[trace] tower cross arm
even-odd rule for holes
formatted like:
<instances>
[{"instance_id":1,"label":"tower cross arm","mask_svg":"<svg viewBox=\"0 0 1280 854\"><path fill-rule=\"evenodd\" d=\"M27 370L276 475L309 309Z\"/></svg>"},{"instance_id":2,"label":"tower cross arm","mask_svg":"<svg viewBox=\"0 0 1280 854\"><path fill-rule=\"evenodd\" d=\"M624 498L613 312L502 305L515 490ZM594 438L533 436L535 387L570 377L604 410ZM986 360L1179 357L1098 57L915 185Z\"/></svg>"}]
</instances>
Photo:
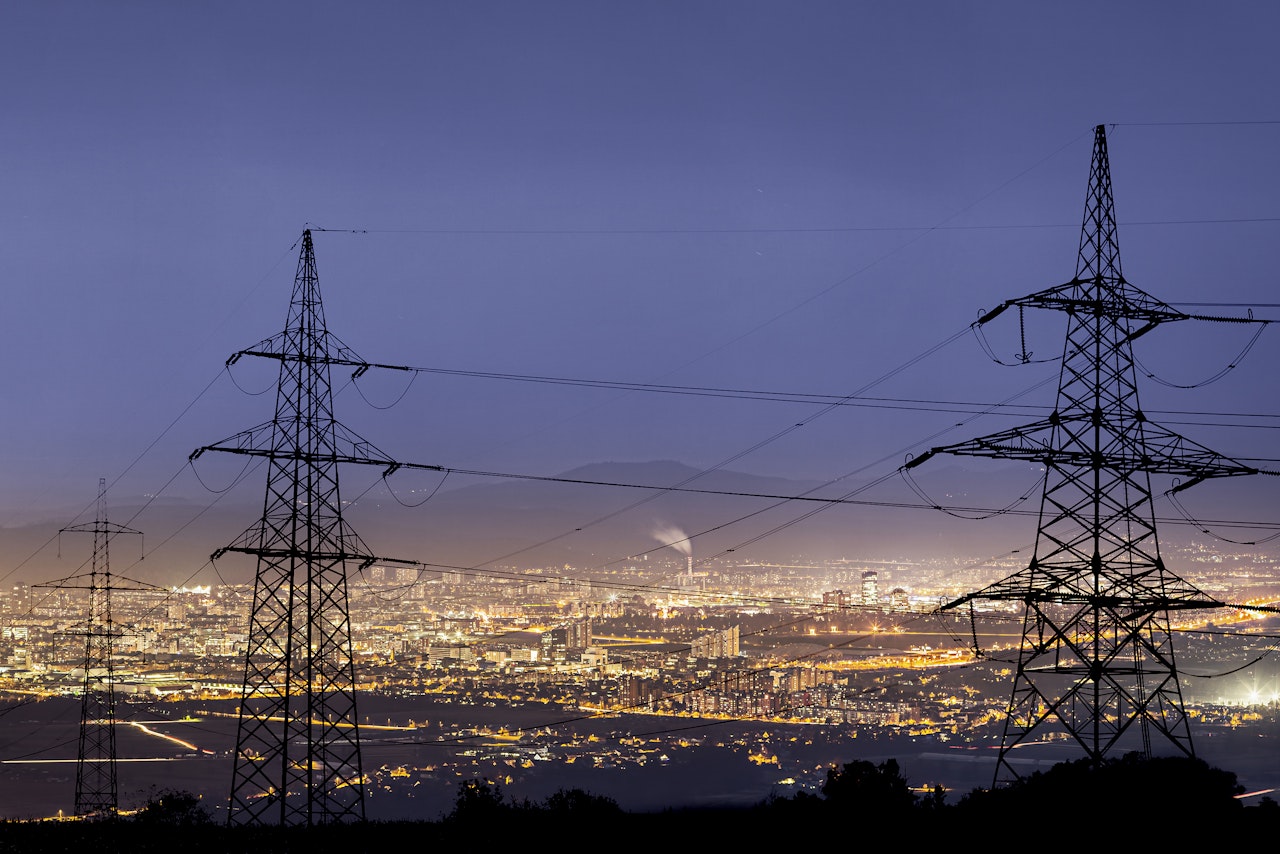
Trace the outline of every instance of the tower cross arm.
<instances>
[{"instance_id":1,"label":"tower cross arm","mask_svg":"<svg viewBox=\"0 0 1280 854\"><path fill-rule=\"evenodd\" d=\"M1007 300L981 315L974 325L981 326L991 322L1010 308L1030 308L1055 310L1073 313L1100 311L1110 317L1122 318L1143 323L1141 328L1129 336L1132 340L1160 323L1187 320L1196 320L1204 322L1266 325L1277 322L1274 318L1256 317L1251 309L1243 316L1185 312L1157 299L1122 279L1110 284L1106 288L1088 287L1099 283L1097 279L1077 279L1018 298Z\"/></svg>"},{"instance_id":2,"label":"tower cross arm","mask_svg":"<svg viewBox=\"0 0 1280 854\"><path fill-rule=\"evenodd\" d=\"M60 529L59 533L77 532L84 533L94 533L111 535L124 534L142 534L142 532L119 524L106 521L98 521L96 522L78 524Z\"/></svg>"},{"instance_id":3,"label":"tower cross arm","mask_svg":"<svg viewBox=\"0 0 1280 854\"><path fill-rule=\"evenodd\" d=\"M1067 567L1035 566L1028 570L1021 570L977 590L940 605L938 611L954 610L974 602L1020 602L1038 607L1064 606L1111 610L1132 619L1139 615L1171 611L1210 610L1232 607L1181 578L1166 579L1161 589L1143 589L1138 586L1100 590L1092 582L1090 573Z\"/></svg>"},{"instance_id":4,"label":"tower cross arm","mask_svg":"<svg viewBox=\"0 0 1280 854\"><path fill-rule=\"evenodd\" d=\"M82 573L57 580L33 584L34 588L71 589L88 589L120 591L161 591L168 589L163 586L119 575L112 575L108 584L99 581L91 574Z\"/></svg>"},{"instance_id":5,"label":"tower cross arm","mask_svg":"<svg viewBox=\"0 0 1280 854\"><path fill-rule=\"evenodd\" d=\"M252 346L233 353L226 361L226 366L234 365L243 357L247 356L271 359L283 362L305 362L309 364L352 367L356 369L354 376L358 378L370 369L414 372L418 369L408 366L369 362L361 357L351 348L343 343L332 333L325 330L323 343L312 352L300 352L296 344L289 341L288 333L279 333Z\"/></svg>"},{"instance_id":6,"label":"tower cross arm","mask_svg":"<svg viewBox=\"0 0 1280 854\"><path fill-rule=\"evenodd\" d=\"M336 563L349 561L356 562L361 570L378 563L385 563L403 565L416 565L417 562L405 559L378 557L370 555L363 551L350 550L334 551L322 551L292 548L266 548L247 545L231 545L216 550L211 557L215 560L228 553L238 553L274 559L283 559L298 558L317 563Z\"/></svg>"},{"instance_id":7,"label":"tower cross arm","mask_svg":"<svg viewBox=\"0 0 1280 854\"><path fill-rule=\"evenodd\" d=\"M244 356L251 356L274 359L282 362L289 361L299 362L304 361L314 364L321 364L333 366L344 366L356 368L355 374L357 378L369 370L374 369L408 372L415 372L419 369L410 366L396 365L369 362L358 358L327 355L319 358L311 358L300 356L296 353L276 352L254 349L245 349L234 354L225 362L229 367Z\"/></svg>"},{"instance_id":8,"label":"tower cross arm","mask_svg":"<svg viewBox=\"0 0 1280 854\"><path fill-rule=\"evenodd\" d=\"M1077 313L1098 312L1113 318L1124 318L1150 325L1166 322L1192 319L1198 316L1185 313L1157 299L1122 279L1101 284L1098 277L1091 279L1077 277L1067 282L1021 297L1005 301L980 317L976 324L981 325L990 322L1009 308L1035 308ZM1202 319L1222 319L1203 317Z\"/></svg>"},{"instance_id":9,"label":"tower cross arm","mask_svg":"<svg viewBox=\"0 0 1280 854\"><path fill-rule=\"evenodd\" d=\"M1143 422L1141 442L1116 442L1107 448L1096 449L1077 443L1060 441L1062 436L1080 435L1095 423L1091 414L1060 416L1056 413L1046 420L949 445L935 447L905 463L905 469L917 467L933 456L944 453L956 455L1030 461L1062 467L1086 468L1099 467L1123 471L1141 471L1189 478L1178 490L1210 478L1272 473L1238 462L1152 422ZM1123 431L1116 428L1113 434L1122 435Z\"/></svg>"},{"instance_id":10,"label":"tower cross arm","mask_svg":"<svg viewBox=\"0 0 1280 854\"><path fill-rule=\"evenodd\" d=\"M280 432L274 422L269 422L239 433L220 442L198 448L188 456L192 462L208 451L213 451L268 458L274 460L294 460L306 463L336 463L385 466L384 477L402 468L440 472L444 470L442 466L419 463L398 462L368 441L334 421L328 446L316 450L279 442Z\"/></svg>"}]
</instances>

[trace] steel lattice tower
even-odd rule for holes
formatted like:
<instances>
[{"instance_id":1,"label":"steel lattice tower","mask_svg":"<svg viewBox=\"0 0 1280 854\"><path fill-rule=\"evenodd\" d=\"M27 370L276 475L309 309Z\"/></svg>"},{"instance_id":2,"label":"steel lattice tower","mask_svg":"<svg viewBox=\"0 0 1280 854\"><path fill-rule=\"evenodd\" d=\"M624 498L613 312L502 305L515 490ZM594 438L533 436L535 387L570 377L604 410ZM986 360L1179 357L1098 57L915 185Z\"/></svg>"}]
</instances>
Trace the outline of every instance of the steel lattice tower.
<instances>
[{"instance_id":1,"label":"steel lattice tower","mask_svg":"<svg viewBox=\"0 0 1280 854\"><path fill-rule=\"evenodd\" d=\"M113 584L109 561L109 542L112 536L123 533L136 534L140 532L107 521L105 480L100 478L95 521L90 524L68 527L59 532L79 532L93 534L93 549L89 573L57 582L36 586L87 590L87 612L83 632L85 654L77 764L74 814L83 817L113 818L118 814L118 791L115 729L116 725L113 656L114 638L120 635L112 620L111 595Z\"/></svg>"},{"instance_id":2,"label":"steel lattice tower","mask_svg":"<svg viewBox=\"0 0 1280 854\"><path fill-rule=\"evenodd\" d=\"M1125 280L1121 269L1105 130L1095 128L1092 164L1075 276L1070 282L1002 304L977 322L984 324L1009 307L1050 309L1066 313L1067 329L1055 408L1047 420L951 446L935 448L907 464L912 468L937 452L1042 463L1045 474L1035 549L1027 568L943 607L954 608L977 599L1023 603L1022 638L995 776L996 785L1019 779L1009 755L1033 735L1065 734L1094 763L1116 753L1135 751L1151 757L1153 734L1175 753L1195 756L1175 662L1169 613L1225 606L1169 571L1160 555L1152 499L1151 474L1182 478L1178 490L1210 477L1252 474L1259 471L1226 458L1149 421L1140 408L1132 343L1160 323L1193 318L1157 300Z\"/></svg>"},{"instance_id":3,"label":"steel lattice tower","mask_svg":"<svg viewBox=\"0 0 1280 854\"><path fill-rule=\"evenodd\" d=\"M394 464L334 420L330 371L332 364L363 365L326 327L310 230L305 230L285 331L229 358L228 365L246 354L276 359L280 363L274 420L192 453L193 460L207 449L265 457L269 466L262 519L229 546L214 553L215 559L230 550L256 556L257 564L245 662L228 821L234 824L312 825L365 819L364 789L347 593L348 569L374 560L344 518L339 489L340 463Z\"/></svg>"}]
</instances>

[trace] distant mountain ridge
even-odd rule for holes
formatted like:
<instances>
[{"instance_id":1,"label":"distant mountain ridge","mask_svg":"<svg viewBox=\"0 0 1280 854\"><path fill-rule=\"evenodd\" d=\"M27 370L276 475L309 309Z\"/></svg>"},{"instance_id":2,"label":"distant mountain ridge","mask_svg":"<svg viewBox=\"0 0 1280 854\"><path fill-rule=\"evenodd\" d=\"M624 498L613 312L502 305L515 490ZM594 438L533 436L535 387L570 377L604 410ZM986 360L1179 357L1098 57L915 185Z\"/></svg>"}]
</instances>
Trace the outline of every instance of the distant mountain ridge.
<instances>
[{"instance_id":1,"label":"distant mountain ridge","mask_svg":"<svg viewBox=\"0 0 1280 854\"><path fill-rule=\"evenodd\" d=\"M943 458L914 471L915 490L896 477L867 489L864 482L842 479L829 485L729 469L706 471L674 460L593 462L541 479L496 479L449 488L448 478L437 492L401 494L374 488L351 502L345 515L372 555L450 566L611 566L630 557L676 561L721 558L743 562L816 561L886 557L912 561L943 555L982 557L1029 546L1034 540L1039 497L1034 467L979 459L962 466ZM257 523L263 504L250 490L240 500L211 503L175 497L112 501L111 518L142 531L143 537L118 538L111 546L111 569L153 583L243 581L252 577L252 558L230 554L211 567L208 556ZM73 574L90 552L92 537L57 535L70 519L52 519L0 528L0 583L37 582ZM1256 486L1237 478L1236 499L1221 512L1242 517L1264 517L1275 504ZM975 512L965 519L929 508L929 504L1014 509L1012 513ZM1161 528L1162 544L1200 534L1193 525Z\"/></svg>"}]
</instances>

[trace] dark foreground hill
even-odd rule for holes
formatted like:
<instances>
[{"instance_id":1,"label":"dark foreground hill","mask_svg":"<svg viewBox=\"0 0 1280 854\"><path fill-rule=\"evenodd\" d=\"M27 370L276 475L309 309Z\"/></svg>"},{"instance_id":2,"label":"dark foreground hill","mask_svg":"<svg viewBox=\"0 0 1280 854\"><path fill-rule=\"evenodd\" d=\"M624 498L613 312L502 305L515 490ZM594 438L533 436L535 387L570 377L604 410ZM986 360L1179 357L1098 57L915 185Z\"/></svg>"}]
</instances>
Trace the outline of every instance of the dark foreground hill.
<instances>
[{"instance_id":1,"label":"dark foreground hill","mask_svg":"<svg viewBox=\"0 0 1280 854\"><path fill-rule=\"evenodd\" d=\"M439 821L351 823L314 827L227 827L213 824L194 797L182 792L160 793L134 816L108 821L0 823L0 852L94 852L98 854L167 854L308 852L341 851L348 854L440 846L606 845L619 850L649 849L682 841L709 840L722 849L727 846L793 845L801 839L821 840L854 830L893 830L902 842L919 844L961 839L993 841L1010 832L1069 835L1086 825L1094 842L1103 842L1108 831L1141 825L1146 833L1194 833L1231 839L1237 843L1273 838L1280 829L1280 806L1269 797L1247 807L1234 774L1185 757L1142 759L1133 754L1092 768L1086 760L1060 764L1007 787L975 790L949 802L942 791L913 792L893 759L878 764L858 760L830 770L821 793L772 798L751 807L626 813L610 799L579 790L561 791L539 803L513 802L488 781L468 781L460 786L454 811Z\"/></svg>"}]
</instances>

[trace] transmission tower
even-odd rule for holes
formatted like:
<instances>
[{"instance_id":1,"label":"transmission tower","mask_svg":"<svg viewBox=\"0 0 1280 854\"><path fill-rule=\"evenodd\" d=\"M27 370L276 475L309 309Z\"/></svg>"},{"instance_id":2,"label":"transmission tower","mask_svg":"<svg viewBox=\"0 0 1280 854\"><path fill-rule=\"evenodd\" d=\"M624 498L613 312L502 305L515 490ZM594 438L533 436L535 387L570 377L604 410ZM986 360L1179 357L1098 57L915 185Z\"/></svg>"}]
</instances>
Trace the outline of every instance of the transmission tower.
<instances>
[{"instance_id":1,"label":"transmission tower","mask_svg":"<svg viewBox=\"0 0 1280 854\"><path fill-rule=\"evenodd\" d=\"M135 530L107 521L105 479L100 479L94 523L63 528L60 532L92 533L93 549L89 573L35 586L87 590L87 613L82 632L76 634L84 638L83 679L74 814L81 817L112 818L118 813L118 791L116 758L113 651L114 641L120 634L112 620L111 595L114 585L109 563L109 540L117 534L141 534Z\"/></svg>"},{"instance_id":2,"label":"transmission tower","mask_svg":"<svg viewBox=\"0 0 1280 854\"><path fill-rule=\"evenodd\" d=\"M331 371L333 365L357 366L357 375L370 367L326 329L310 229L305 230L285 331L229 358L228 365L248 354L280 362L274 420L192 453L192 460L208 449L264 457L269 465L262 519L212 558L234 551L254 556L257 562L241 696L228 821L233 824L313 825L365 819L365 800L347 591L348 571L365 567L375 560L344 518L339 489L339 464L362 463L397 468L395 463L333 419Z\"/></svg>"},{"instance_id":3,"label":"transmission tower","mask_svg":"<svg viewBox=\"0 0 1280 854\"><path fill-rule=\"evenodd\" d=\"M1023 603L1023 633L995 776L997 786L1020 778L1010 754L1036 736L1066 736L1095 764L1114 753L1135 751L1151 757L1153 735L1178 754L1195 756L1175 661L1169 613L1226 606L1169 571L1160 555L1152 499L1151 474L1178 477L1178 491L1208 478L1258 473L1257 469L1227 459L1148 420L1139 404L1132 343L1161 323L1197 318L1251 322L1242 318L1210 318L1182 313L1130 284L1121 273L1105 128L1096 127L1091 168L1075 277L1067 283L1003 303L976 322L985 324L1010 307L1056 310L1066 313L1067 326L1055 409L1046 420L950 446L936 447L906 464L909 469L940 453L1037 462L1045 472L1035 551L1026 569L942 607L955 608L975 600Z\"/></svg>"}]
</instances>

